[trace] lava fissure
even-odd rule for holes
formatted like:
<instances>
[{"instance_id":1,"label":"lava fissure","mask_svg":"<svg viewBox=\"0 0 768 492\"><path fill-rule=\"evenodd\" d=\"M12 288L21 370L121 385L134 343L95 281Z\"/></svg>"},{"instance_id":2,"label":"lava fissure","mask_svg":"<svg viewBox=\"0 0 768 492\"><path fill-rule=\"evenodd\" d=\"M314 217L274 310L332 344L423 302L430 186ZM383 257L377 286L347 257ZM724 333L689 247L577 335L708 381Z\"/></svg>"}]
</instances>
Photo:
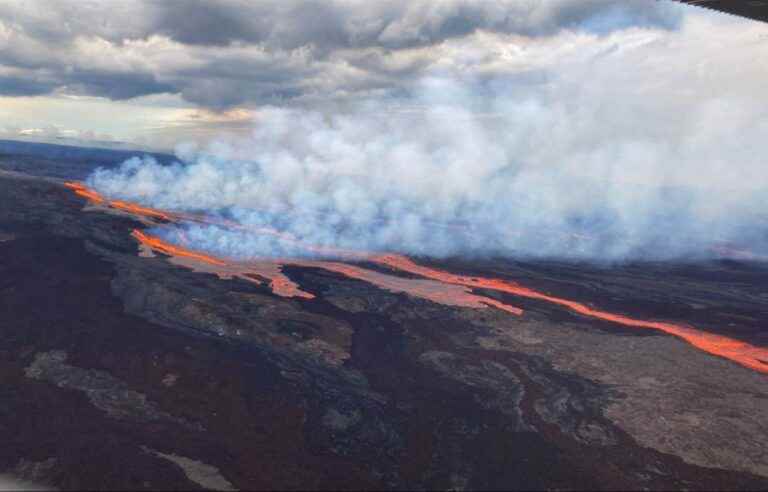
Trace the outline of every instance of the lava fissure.
<instances>
[{"instance_id":1,"label":"lava fissure","mask_svg":"<svg viewBox=\"0 0 768 492\"><path fill-rule=\"evenodd\" d=\"M516 296L540 300L564 307L584 316L636 328L657 330L674 336L707 353L728 359L752 370L768 374L768 349L684 325L660 321L642 320L593 308L583 303L547 294L506 280L481 277L470 277L420 265L407 257L395 254L374 255L303 244L300 240L289 234L268 228L251 228L222 219L166 212L118 200L109 200L79 183L67 182L66 186L83 198L137 215L163 219L167 221L192 221L240 228L257 233L269 234L298 245L310 252L344 258L363 259L398 271L410 273L422 278L412 279L390 275L341 262L292 259L279 260L275 259L244 262L223 259L168 242L135 229L132 234L140 243L156 251L176 258L189 260L213 268L214 272L230 276L234 275L259 283L258 276L270 279L270 287L275 294L287 297L314 298L312 294L303 291L281 271L285 264L319 268L364 281L393 292L403 292L438 303L457 306L478 308L493 307L515 315L523 315L522 309L488 297L473 293L472 289L483 288ZM188 244L188 239L182 235L183 243Z\"/></svg>"},{"instance_id":2,"label":"lava fissure","mask_svg":"<svg viewBox=\"0 0 768 492\"><path fill-rule=\"evenodd\" d=\"M219 266L225 266L227 263L214 257L200 253L194 252L186 248L175 246L156 237L148 235L135 228L131 235L141 243L146 245L152 249L171 256L179 256L188 258L212 265Z\"/></svg>"},{"instance_id":3,"label":"lava fissure","mask_svg":"<svg viewBox=\"0 0 768 492\"><path fill-rule=\"evenodd\" d=\"M304 292L282 272L282 267L287 264L335 272L350 278L364 281L391 292L404 293L445 305L476 308L494 307L519 316L524 312L519 308L482 296L473 294L468 287L451 285L429 279L407 279L366 269L353 265L337 262L295 259L248 261L242 262L217 258L176 245L167 242L155 236L149 235L135 229L132 234L140 243L156 251L176 257L194 260L220 268L214 269L217 273L232 276L237 276L261 284L260 278L266 278L270 280L269 286L275 294L285 297L294 297L315 298L312 294Z\"/></svg>"},{"instance_id":4,"label":"lava fissure","mask_svg":"<svg viewBox=\"0 0 768 492\"><path fill-rule=\"evenodd\" d=\"M372 261L400 270L449 283L494 290L522 297L541 300L554 304L563 306L581 315L632 327L658 330L682 339L699 349L711 354L727 358L740 364L760 372L768 373L768 369L760 361L768 356L768 349L754 346L745 342L712 333L702 331L688 326L666 322L641 320L592 308L582 303L550 295L504 280L479 277L467 277L419 265L405 256L389 254L373 257Z\"/></svg>"},{"instance_id":5,"label":"lava fissure","mask_svg":"<svg viewBox=\"0 0 768 492\"><path fill-rule=\"evenodd\" d=\"M120 200L110 200L104 197L96 191L89 188L80 183L74 182L65 182L64 186L73 190L77 195L85 198L97 204L103 204L116 209L136 215L161 219L168 222L179 220L179 217L175 217L170 213L128 202Z\"/></svg>"}]
</instances>

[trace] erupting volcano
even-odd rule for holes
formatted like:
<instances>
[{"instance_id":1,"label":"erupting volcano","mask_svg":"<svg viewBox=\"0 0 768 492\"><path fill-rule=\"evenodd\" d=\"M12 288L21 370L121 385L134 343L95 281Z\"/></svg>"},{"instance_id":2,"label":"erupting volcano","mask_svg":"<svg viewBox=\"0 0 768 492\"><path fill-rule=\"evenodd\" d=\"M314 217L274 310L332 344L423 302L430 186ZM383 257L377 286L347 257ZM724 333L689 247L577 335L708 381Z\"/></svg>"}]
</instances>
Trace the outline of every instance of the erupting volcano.
<instances>
[{"instance_id":1,"label":"erupting volcano","mask_svg":"<svg viewBox=\"0 0 768 492\"><path fill-rule=\"evenodd\" d=\"M243 261L217 257L195 250L187 245L174 244L139 230L133 230L133 237L147 248L180 260L186 266L213 272L225 277L236 276L258 283L264 278L269 279L269 286L275 294L286 297L314 298L313 293L305 292L282 272L282 266L291 265L322 269L367 282L392 292L400 292L442 304L461 307L484 308L489 306L519 316L523 314L522 309L492 298L474 293L472 289L486 289L513 296L538 300L564 307L581 315L629 327L656 330L678 337L704 352L731 360L755 371L768 374L768 349L680 324L634 318L593 308L583 303L554 296L502 279L461 275L420 265L403 255L343 251L307 245L291 235L267 228L249 229L252 234L269 234L300 246L308 252L367 261L386 267L396 272L403 272L420 278L408 278L386 274L349 263L292 258ZM79 195L96 204L102 204L138 216L173 222L195 221L234 227L243 227L223 220L162 211L119 200L110 200L80 183L69 182L65 185Z\"/></svg>"},{"instance_id":2,"label":"erupting volcano","mask_svg":"<svg viewBox=\"0 0 768 492\"><path fill-rule=\"evenodd\" d=\"M85 490L768 490L768 241L767 94L768 24L756 20L764 2L579 0L257 1L226 0L101 2L0 0L0 443L0 487ZM756 4L725 9L746 18L701 9L698 5Z\"/></svg>"}]
</instances>

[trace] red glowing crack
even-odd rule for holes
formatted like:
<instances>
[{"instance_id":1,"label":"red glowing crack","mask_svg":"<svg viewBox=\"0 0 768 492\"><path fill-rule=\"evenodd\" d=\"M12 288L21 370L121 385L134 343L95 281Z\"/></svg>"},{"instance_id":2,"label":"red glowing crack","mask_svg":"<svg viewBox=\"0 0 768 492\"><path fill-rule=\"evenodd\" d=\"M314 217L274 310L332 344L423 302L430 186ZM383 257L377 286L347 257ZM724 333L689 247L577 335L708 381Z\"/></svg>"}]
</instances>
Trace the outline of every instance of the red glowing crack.
<instances>
[{"instance_id":1,"label":"red glowing crack","mask_svg":"<svg viewBox=\"0 0 768 492\"><path fill-rule=\"evenodd\" d=\"M366 259L393 269L422 277L421 279L409 279L384 274L341 262L299 260L272 260L241 262L219 258L165 241L137 230L131 233L140 243L160 253L197 262L213 269L226 269L224 273L259 282L258 277L269 278L272 291L281 296L313 298L312 294L304 292L282 272L283 265L288 264L325 269L356 279L365 281L394 292L403 292L443 304L466 307L481 308L491 306L512 314L521 315L523 310L503 302L473 293L472 289L480 288L498 291L515 296L536 299L564 307L581 315L639 329L652 329L678 337L704 352L728 359L763 374L768 374L768 349L680 324L638 319L597 309L576 301L554 296L502 279L460 275L418 264L406 256L391 254L374 256L364 253L316 247L303 244L297 239L285 233L267 228L254 229L228 221L200 216L171 213L141 206L128 202L107 199L79 183L69 182L65 184L78 195L91 201L140 216L158 218L168 221L194 221L273 235L301 246L306 250L317 253L334 254L341 258Z\"/></svg>"}]
</instances>

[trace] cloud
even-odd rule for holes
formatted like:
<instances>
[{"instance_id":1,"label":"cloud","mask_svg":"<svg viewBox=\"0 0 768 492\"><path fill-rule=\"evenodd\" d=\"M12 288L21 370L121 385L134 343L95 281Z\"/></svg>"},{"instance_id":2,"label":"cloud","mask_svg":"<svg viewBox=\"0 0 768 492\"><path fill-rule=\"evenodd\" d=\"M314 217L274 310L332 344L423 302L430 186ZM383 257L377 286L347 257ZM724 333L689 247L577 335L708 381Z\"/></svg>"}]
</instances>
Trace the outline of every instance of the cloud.
<instances>
[{"instance_id":1,"label":"cloud","mask_svg":"<svg viewBox=\"0 0 768 492\"><path fill-rule=\"evenodd\" d=\"M587 0L579 2L564 0L481 2L454 0L437 2L396 0L387 2L327 1L310 0L298 3L271 1L258 2L236 1L223 2L173 0L152 2L153 30L185 44L224 45L234 42L261 43L273 48L292 49L308 45L324 50L377 47L399 49L436 44L447 39L465 36L478 30L531 36L550 35L564 28L595 30L606 32L633 26L676 28L681 20L680 9L668 3L627 2L615 0Z\"/></svg>"},{"instance_id":2,"label":"cloud","mask_svg":"<svg viewBox=\"0 0 768 492\"><path fill-rule=\"evenodd\" d=\"M10 76L0 74L0 95L7 96L28 96L45 94L50 92L56 87L55 83L38 80L22 76Z\"/></svg>"},{"instance_id":3,"label":"cloud","mask_svg":"<svg viewBox=\"0 0 768 492\"><path fill-rule=\"evenodd\" d=\"M114 100L122 100L150 94L169 92L175 92L175 87L171 84L158 81L154 75L146 73L116 72L89 70L73 70L65 77L63 81L70 94L79 94L105 97Z\"/></svg>"},{"instance_id":4,"label":"cloud","mask_svg":"<svg viewBox=\"0 0 768 492\"><path fill-rule=\"evenodd\" d=\"M711 257L718 246L732 244L768 252L767 218L762 209L768 197L768 179L764 171L768 117L762 83L768 46L758 42L766 28L745 29L743 24L714 25L704 18L670 34L631 29L601 37L573 31L508 49L527 51L513 77L496 69L496 59L484 59L483 51L467 54L469 61L451 60L445 68L415 82L404 97L371 97L328 110L276 107L257 111L252 136L207 148L180 147L180 164L168 167L136 158L117 170L103 170L90 177L90 184L107 195L141 202L155 207L220 213L248 228L273 227L315 244L354 249L398 251L435 256L455 254L495 254L609 260ZM187 235L196 247L219 254L242 257L301 253L291 245L262 235L213 227L192 227ZM470 77L450 69L451 64L471 63L482 70Z\"/></svg>"},{"instance_id":5,"label":"cloud","mask_svg":"<svg viewBox=\"0 0 768 492\"><path fill-rule=\"evenodd\" d=\"M107 3L64 0L48 4L14 1L0 3L0 68L16 70L15 76L0 79L0 94L37 94L54 91L122 99L158 93L180 94L189 102L216 109L245 105L271 104L322 97L346 98L384 92L396 94L409 90L409 84L426 75L430 68L445 62L445 46L483 34L502 36L503 42L515 42L508 37L548 38L566 30L602 36L627 28L676 29L682 24L683 8L668 2L627 2L615 0L553 0L477 2L467 0L363 2L347 1L264 2L180 0ZM29 89L24 93L23 82L28 81Z\"/></svg>"}]
</instances>

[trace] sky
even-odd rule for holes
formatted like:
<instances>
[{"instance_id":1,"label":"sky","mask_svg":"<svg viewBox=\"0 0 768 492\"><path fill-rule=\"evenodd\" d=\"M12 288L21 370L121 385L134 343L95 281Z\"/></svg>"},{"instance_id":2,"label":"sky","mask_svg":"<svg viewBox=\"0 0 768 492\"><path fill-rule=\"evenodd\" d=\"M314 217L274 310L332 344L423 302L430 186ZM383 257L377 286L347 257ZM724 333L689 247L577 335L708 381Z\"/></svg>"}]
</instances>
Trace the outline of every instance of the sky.
<instances>
[{"instance_id":1,"label":"sky","mask_svg":"<svg viewBox=\"0 0 768 492\"><path fill-rule=\"evenodd\" d=\"M220 214L246 227L232 230L203 225L182 231L198 249L229 257L280 256L306 253L263 235L242 232L271 227L315 245L436 256L490 254L614 261L654 258L701 258L740 248L767 257L768 141L768 25L667 0L347 1L154 0L118 1L5 1L0 4L0 137L111 145L174 151L179 161L167 167L141 156L92 174L86 182L104 195L160 208ZM156 231L173 241L173 230Z\"/></svg>"},{"instance_id":2,"label":"sky","mask_svg":"<svg viewBox=\"0 0 768 492\"><path fill-rule=\"evenodd\" d=\"M201 142L229 136L247 136L257 123L260 110L273 106L314 108L340 113L367 100L389 101L388 110L396 112L420 111L419 104L410 97L421 92L426 79L441 78L467 85L484 86L547 84L551 74L578 63L584 71L606 59L640 57L651 71L609 82L644 85L666 82L669 93L686 97L686 75L669 68L680 63L680 51L689 50L687 75L698 78L703 90L712 91L728 77L720 72L733 65L758 87L764 81L754 75L765 69L767 25L665 1L635 0L387 1L371 2L336 0L294 2L225 0L45 1L3 0L0 4L0 137L82 142L124 142L137 147L168 149L187 141ZM751 60L746 67L728 60L732 57Z\"/></svg>"}]
</instances>

